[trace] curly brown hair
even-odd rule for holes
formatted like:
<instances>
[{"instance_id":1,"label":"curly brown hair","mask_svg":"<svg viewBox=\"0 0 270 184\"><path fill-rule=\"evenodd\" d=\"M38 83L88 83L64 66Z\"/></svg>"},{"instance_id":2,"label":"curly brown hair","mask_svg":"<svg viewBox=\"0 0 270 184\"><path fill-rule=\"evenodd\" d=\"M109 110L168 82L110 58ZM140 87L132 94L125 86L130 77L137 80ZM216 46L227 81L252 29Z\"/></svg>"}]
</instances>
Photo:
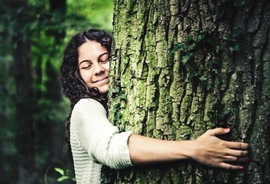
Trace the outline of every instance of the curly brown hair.
<instances>
[{"instance_id":1,"label":"curly brown hair","mask_svg":"<svg viewBox=\"0 0 270 184\"><path fill-rule=\"evenodd\" d=\"M61 66L60 69L60 81L64 95L70 100L71 106L69 115L66 119L65 126L66 124L66 141L68 144L67 153L71 160L72 158L71 154L70 139L70 117L74 106L80 99L85 98L92 98L100 102L105 108L107 111L107 98L106 94L101 94L97 88L89 88L85 83L81 77L79 72L78 63L78 48L83 44L89 40L98 42L104 47L105 47L110 55L112 44L112 36L106 32L102 30L94 29L91 29L75 34L70 40L65 48Z\"/></svg>"}]
</instances>

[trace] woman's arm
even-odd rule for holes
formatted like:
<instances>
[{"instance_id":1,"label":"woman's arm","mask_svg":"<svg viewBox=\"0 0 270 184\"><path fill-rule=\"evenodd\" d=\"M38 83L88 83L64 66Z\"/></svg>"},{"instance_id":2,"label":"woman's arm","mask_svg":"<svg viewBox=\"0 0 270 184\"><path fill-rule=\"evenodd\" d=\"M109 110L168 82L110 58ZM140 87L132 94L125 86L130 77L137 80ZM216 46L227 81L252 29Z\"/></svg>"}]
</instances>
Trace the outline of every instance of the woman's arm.
<instances>
[{"instance_id":1,"label":"woman's arm","mask_svg":"<svg viewBox=\"0 0 270 184\"><path fill-rule=\"evenodd\" d=\"M247 143L224 141L215 136L228 133L231 129L219 128L215 129L209 130L195 140L179 141L172 141L155 139L133 134L130 136L128 145L129 147L131 159L134 165L138 165L143 164L160 162L169 161L174 161L186 159L191 159L208 166L217 167L227 169L243 169L242 165L235 165L229 162L242 161L247 161L248 147L249 147Z\"/></svg>"}]
</instances>

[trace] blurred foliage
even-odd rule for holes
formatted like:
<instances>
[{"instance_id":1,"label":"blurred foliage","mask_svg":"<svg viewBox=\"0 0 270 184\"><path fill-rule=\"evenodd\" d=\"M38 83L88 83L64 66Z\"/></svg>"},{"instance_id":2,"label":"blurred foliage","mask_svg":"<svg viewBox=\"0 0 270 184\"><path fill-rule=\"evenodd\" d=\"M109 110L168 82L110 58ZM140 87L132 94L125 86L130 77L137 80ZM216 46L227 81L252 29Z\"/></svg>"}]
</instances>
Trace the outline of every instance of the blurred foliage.
<instances>
[{"instance_id":1,"label":"blurred foliage","mask_svg":"<svg viewBox=\"0 0 270 184\"><path fill-rule=\"evenodd\" d=\"M17 155L20 154L16 145L16 141L19 134L17 127L18 123L16 117L16 99L20 98L20 94L17 94L14 76L14 50L20 41L25 41L29 47L29 53L22 53L22 55L29 55L32 68L33 87L34 95L31 97L35 105L33 117L35 133L34 138L37 145L33 145L36 151L35 165L42 184L46 178L45 183L57 183L58 174L52 167L59 167L64 168L66 163L62 159L63 153L55 153L55 150L61 150L65 147L64 140L64 120L69 112L69 105L68 100L62 97L61 90L58 81L58 72L61 61L62 53L67 42L73 34L89 28L99 28L112 31L113 0L82 0L78 1L74 0L67 0L63 6L53 9L51 5L55 1L51 0L0 0L0 9L1 13L0 18L0 46L0 115L1 120L0 139L0 152L1 156L0 161L1 167L0 172L1 174L0 183L16 183L17 175ZM51 142L47 140L51 139Z\"/></svg>"}]
</instances>

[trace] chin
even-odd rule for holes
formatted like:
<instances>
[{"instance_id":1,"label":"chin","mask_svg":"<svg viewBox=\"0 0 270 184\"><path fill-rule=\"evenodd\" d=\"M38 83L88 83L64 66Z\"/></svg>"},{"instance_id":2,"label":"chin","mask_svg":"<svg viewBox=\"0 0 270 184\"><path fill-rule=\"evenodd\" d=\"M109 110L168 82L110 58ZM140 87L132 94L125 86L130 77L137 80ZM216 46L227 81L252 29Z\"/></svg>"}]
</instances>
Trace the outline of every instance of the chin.
<instances>
[{"instance_id":1,"label":"chin","mask_svg":"<svg viewBox=\"0 0 270 184\"><path fill-rule=\"evenodd\" d=\"M109 89L107 88L103 88L99 89L99 91L101 94L105 94L108 93Z\"/></svg>"}]
</instances>

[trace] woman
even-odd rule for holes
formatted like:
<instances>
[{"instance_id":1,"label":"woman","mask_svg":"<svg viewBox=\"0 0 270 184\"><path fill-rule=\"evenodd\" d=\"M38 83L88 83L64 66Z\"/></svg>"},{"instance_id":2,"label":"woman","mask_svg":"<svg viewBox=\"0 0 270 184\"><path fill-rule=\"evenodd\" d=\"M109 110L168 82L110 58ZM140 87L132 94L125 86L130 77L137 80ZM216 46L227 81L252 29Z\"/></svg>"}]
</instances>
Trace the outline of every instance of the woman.
<instances>
[{"instance_id":1,"label":"woman","mask_svg":"<svg viewBox=\"0 0 270 184\"><path fill-rule=\"evenodd\" d=\"M61 67L61 74L60 79L64 94L68 97L71 102L71 113L67 121L68 138L71 148L77 183L97 183L108 182L108 177L110 174L107 169L102 169L107 167L117 169L144 164L148 164L161 162L176 161L187 159L191 159L208 166L217 167L227 169L242 170L243 166L231 164L233 162L246 161L248 152L248 144L244 143L223 141L215 136L228 133L231 130L227 128L218 128L209 130L195 140L179 141L172 141L155 139L133 134L132 132L119 132L119 129L111 124L107 118L107 100L106 95L109 88L109 67L112 39L110 35L105 32L100 30L91 29L77 34L72 37L65 50L63 60Z\"/></svg>"}]
</instances>

